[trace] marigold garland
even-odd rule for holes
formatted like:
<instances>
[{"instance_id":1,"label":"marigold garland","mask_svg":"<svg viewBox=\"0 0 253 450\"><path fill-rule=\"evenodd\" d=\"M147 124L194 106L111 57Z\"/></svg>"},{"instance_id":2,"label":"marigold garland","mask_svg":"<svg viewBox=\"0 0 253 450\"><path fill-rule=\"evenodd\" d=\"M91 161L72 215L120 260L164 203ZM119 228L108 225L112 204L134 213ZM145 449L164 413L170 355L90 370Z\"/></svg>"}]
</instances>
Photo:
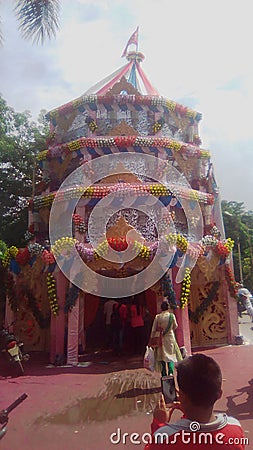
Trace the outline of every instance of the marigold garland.
<instances>
[{"instance_id":1,"label":"marigold garland","mask_svg":"<svg viewBox=\"0 0 253 450\"><path fill-rule=\"evenodd\" d=\"M190 294L191 278L191 272L189 268L186 268L185 270L185 274L184 278L182 282L181 292L180 301L180 308L183 309L184 309L188 302Z\"/></svg>"},{"instance_id":2,"label":"marigold garland","mask_svg":"<svg viewBox=\"0 0 253 450\"><path fill-rule=\"evenodd\" d=\"M177 245L178 249L182 251L183 253L187 253L186 252L188 246L188 242L187 239L183 236L179 234L177 236Z\"/></svg>"},{"instance_id":3,"label":"marigold garland","mask_svg":"<svg viewBox=\"0 0 253 450\"><path fill-rule=\"evenodd\" d=\"M58 299L57 301L56 282L54 276L53 277L52 273L48 273L47 276L47 288L49 301L51 310L54 316L55 316L58 314L59 308Z\"/></svg>"},{"instance_id":4,"label":"marigold garland","mask_svg":"<svg viewBox=\"0 0 253 450\"><path fill-rule=\"evenodd\" d=\"M159 119L153 124L152 129L154 133L155 133L159 132L162 128L165 122L164 118L161 118Z\"/></svg>"},{"instance_id":5,"label":"marigold garland","mask_svg":"<svg viewBox=\"0 0 253 450\"><path fill-rule=\"evenodd\" d=\"M60 256L63 250L70 251L74 246L76 242L76 239L69 237L62 237L55 242L51 249L52 253L56 256Z\"/></svg>"}]
</instances>

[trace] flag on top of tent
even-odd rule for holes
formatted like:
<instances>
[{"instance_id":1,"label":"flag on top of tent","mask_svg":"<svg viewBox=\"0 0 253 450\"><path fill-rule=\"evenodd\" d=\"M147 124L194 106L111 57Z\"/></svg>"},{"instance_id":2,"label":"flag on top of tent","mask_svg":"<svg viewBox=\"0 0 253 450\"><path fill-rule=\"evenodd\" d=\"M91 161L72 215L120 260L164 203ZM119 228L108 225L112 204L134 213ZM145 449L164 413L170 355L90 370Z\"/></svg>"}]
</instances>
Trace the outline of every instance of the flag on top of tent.
<instances>
[{"instance_id":1,"label":"flag on top of tent","mask_svg":"<svg viewBox=\"0 0 253 450\"><path fill-rule=\"evenodd\" d=\"M128 46L131 44L136 44L134 45L138 46L138 39L139 25L136 30L134 32L129 39L125 48L123 52L121 57L125 57L127 54Z\"/></svg>"}]
</instances>

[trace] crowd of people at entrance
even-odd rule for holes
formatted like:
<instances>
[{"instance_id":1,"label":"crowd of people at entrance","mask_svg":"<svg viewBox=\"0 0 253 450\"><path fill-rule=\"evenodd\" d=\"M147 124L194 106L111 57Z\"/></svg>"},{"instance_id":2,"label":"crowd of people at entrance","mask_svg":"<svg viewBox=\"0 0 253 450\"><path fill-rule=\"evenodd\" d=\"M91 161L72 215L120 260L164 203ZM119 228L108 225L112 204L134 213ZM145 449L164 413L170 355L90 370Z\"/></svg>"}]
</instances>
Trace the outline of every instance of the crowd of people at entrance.
<instances>
[{"instance_id":1,"label":"crowd of people at entrance","mask_svg":"<svg viewBox=\"0 0 253 450\"><path fill-rule=\"evenodd\" d=\"M104 311L106 330L106 347L111 348L116 356L120 356L122 353L131 355L143 355L149 338L153 319L148 309L144 303L141 296L137 295L119 300L108 299L104 305Z\"/></svg>"}]
</instances>

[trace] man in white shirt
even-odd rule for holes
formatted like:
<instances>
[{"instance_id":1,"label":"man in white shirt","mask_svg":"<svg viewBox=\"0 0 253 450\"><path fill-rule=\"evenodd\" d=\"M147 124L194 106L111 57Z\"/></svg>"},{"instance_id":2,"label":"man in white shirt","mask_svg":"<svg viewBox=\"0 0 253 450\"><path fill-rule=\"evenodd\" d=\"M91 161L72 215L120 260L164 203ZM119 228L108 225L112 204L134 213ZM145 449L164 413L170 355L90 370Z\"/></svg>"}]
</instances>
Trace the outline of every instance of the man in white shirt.
<instances>
[{"instance_id":1,"label":"man in white shirt","mask_svg":"<svg viewBox=\"0 0 253 450\"><path fill-rule=\"evenodd\" d=\"M107 348L111 348L112 346L112 332L111 321L111 317L113 310L114 305L116 305L119 303L118 302L112 299L110 299L105 302L104 307L105 322L106 328L106 346Z\"/></svg>"},{"instance_id":2,"label":"man in white shirt","mask_svg":"<svg viewBox=\"0 0 253 450\"><path fill-rule=\"evenodd\" d=\"M248 289L243 287L243 285L240 285L240 287L238 291L239 298L241 299L246 309L247 313L250 317L253 323L253 307L251 301L252 296L249 290Z\"/></svg>"}]
</instances>

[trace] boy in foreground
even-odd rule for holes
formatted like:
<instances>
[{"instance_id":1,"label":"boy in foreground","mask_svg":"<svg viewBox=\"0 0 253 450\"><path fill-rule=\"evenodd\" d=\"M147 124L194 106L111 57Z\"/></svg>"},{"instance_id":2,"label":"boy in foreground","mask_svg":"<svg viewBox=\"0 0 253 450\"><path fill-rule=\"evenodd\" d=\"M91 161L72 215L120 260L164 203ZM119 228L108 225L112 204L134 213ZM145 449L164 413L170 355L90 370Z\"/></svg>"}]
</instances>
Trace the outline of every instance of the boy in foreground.
<instances>
[{"instance_id":1,"label":"boy in foreground","mask_svg":"<svg viewBox=\"0 0 253 450\"><path fill-rule=\"evenodd\" d=\"M170 448L174 450L182 449L193 450L201 449L210 450L221 450L225 444L226 450L244 450L246 441L239 421L232 417L228 417L225 413L219 414L214 414L213 410L215 402L222 396L222 375L219 365L211 358L202 354L196 354L178 363L177 368L178 401L170 405L169 410L166 407L163 396L160 399L154 411L154 418L151 426L152 434L152 443L146 445L145 450L164 450ZM183 417L174 423L169 423L172 415L175 409L180 409L183 413Z\"/></svg>"}]
</instances>

